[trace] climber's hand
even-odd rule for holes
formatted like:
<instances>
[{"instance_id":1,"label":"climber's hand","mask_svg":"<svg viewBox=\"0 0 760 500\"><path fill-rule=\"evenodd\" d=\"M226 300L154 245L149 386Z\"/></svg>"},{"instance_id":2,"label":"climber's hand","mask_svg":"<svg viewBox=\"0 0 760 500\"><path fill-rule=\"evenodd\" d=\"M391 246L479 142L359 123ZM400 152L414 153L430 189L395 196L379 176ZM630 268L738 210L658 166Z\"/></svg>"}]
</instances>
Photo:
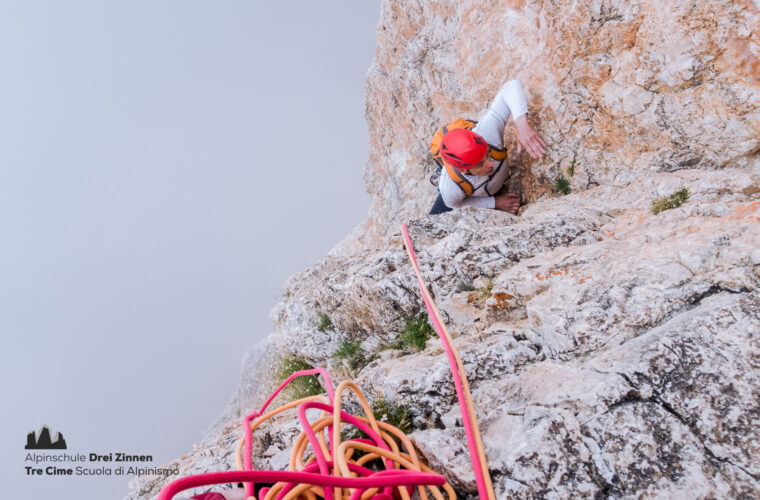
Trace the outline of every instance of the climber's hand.
<instances>
[{"instance_id":1,"label":"climber's hand","mask_svg":"<svg viewBox=\"0 0 760 500\"><path fill-rule=\"evenodd\" d=\"M545 153L546 144L538 135L528 122L527 113L514 120L516 130L517 152L518 156L524 148L530 155L534 159L543 156Z\"/></svg>"},{"instance_id":2,"label":"climber's hand","mask_svg":"<svg viewBox=\"0 0 760 500\"><path fill-rule=\"evenodd\" d=\"M506 194L495 197L495 208L501 210L514 214L516 214L519 208L520 204L520 198L518 194L514 193L506 193Z\"/></svg>"}]
</instances>

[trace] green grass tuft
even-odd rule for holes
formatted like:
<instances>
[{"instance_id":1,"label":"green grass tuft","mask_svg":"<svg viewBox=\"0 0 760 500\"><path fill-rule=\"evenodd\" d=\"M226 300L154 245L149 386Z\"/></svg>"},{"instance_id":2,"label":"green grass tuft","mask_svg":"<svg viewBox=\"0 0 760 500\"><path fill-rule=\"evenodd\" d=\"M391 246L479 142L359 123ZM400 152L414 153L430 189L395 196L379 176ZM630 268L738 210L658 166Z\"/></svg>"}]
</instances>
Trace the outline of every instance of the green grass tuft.
<instances>
[{"instance_id":1,"label":"green grass tuft","mask_svg":"<svg viewBox=\"0 0 760 500\"><path fill-rule=\"evenodd\" d=\"M382 421L394 426L406 434L413 430L413 426L411 417L409 413L409 406L404 404L399 404L388 401L381 397L379 397L370 403L373 415L376 420ZM369 436L354 426L346 429L345 434L341 433L344 439L367 439ZM399 445L402 444L394 437Z\"/></svg>"},{"instance_id":2,"label":"green grass tuft","mask_svg":"<svg viewBox=\"0 0 760 500\"><path fill-rule=\"evenodd\" d=\"M367 356L367 355L361 347L361 343L359 341L343 340L339 346L333 354L333 358L346 361L351 370L359 370L368 364L372 358Z\"/></svg>"},{"instance_id":3,"label":"green grass tuft","mask_svg":"<svg viewBox=\"0 0 760 500\"><path fill-rule=\"evenodd\" d=\"M328 315L324 313L319 313L318 320L316 325L317 329L321 332L325 332L329 328L332 326L332 322Z\"/></svg>"},{"instance_id":4,"label":"green grass tuft","mask_svg":"<svg viewBox=\"0 0 760 500\"><path fill-rule=\"evenodd\" d=\"M407 319L405 327L398 339L393 343L392 347L402 350L407 353L420 351L425 348L426 341L435 335L435 331L428 322L427 317L423 315L416 316L418 317Z\"/></svg>"},{"instance_id":5,"label":"green grass tuft","mask_svg":"<svg viewBox=\"0 0 760 500\"><path fill-rule=\"evenodd\" d=\"M488 278L486 285L478 289L480 292L480 298L483 299L487 299L491 297L493 289L494 284L492 279Z\"/></svg>"},{"instance_id":6,"label":"green grass tuft","mask_svg":"<svg viewBox=\"0 0 760 500\"><path fill-rule=\"evenodd\" d=\"M561 174L556 178L554 186L556 190L564 195L568 195L571 191L570 182L564 175Z\"/></svg>"},{"instance_id":7,"label":"green grass tuft","mask_svg":"<svg viewBox=\"0 0 760 500\"><path fill-rule=\"evenodd\" d=\"M387 423L399 429L405 434L409 433L412 429L412 421L409 412L409 406L402 404L397 404L386 400L381 397L372 402L373 415L376 419Z\"/></svg>"},{"instance_id":8,"label":"green grass tuft","mask_svg":"<svg viewBox=\"0 0 760 500\"><path fill-rule=\"evenodd\" d=\"M689 193L687 188L683 187L670 195L659 197L653 200L651 210L654 215L666 210L676 208L680 206L689 199Z\"/></svg>"},{"instance_id":9,"label":"green grass tuft","mask_svg":"<svg viewBox=\"0 0 760 500\"><path fill-rule=\"evenodd\" d=\"M318 375L311 375L295 378L282 392L291 400L297 400L306 397L321 394L325 392L319 380ZM275 376L278 381L278 385L294 373L298 371L314 369L314 367L304 359L299 357L291 356L292 357L281 358L275 368Z\"/></svg>"}]
</instances>

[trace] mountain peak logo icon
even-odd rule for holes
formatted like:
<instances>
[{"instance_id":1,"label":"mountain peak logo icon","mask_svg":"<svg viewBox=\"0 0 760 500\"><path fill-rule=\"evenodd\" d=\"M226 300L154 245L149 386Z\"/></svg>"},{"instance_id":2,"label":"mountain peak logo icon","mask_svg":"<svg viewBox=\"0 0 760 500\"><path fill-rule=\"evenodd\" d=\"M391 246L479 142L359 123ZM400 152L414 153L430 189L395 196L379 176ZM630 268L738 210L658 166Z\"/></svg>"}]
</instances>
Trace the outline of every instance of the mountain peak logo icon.
<instances>
[{"instance_id":1,"label":"mountain peak logo icon","mask_svg":"<svg viewBox=\"0 0 760 500\"><path fill-rule=\"evenodd\" d=\"M40 430L38 435L33 431L27 434L27 443L24 449L67 449L66 441L60 432L56 433L55 440L51 440L51 433L48 426L44 425Z\"/></svg>"}]
</instances>

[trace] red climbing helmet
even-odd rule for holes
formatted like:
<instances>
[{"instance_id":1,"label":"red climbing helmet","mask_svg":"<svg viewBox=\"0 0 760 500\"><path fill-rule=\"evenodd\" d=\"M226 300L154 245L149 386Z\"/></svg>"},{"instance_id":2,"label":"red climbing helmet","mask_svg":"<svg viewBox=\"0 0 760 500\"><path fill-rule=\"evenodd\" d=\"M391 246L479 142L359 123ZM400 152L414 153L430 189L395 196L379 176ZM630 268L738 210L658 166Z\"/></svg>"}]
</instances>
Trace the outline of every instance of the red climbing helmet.
<instances>
[{"instance_id":1,"label":"red climbing helmet","mask_svg":"<svg viewBox=\"0 0 760 500\"><path fill-rule=\"evenodd\" d=\"M478 134L466 129L455 129L444 135L441 145L441 155L444 160L451 165L461 170L467 170L478 164L484 158L487 153L489 148L485 140Z\"/></svg>"}]
</instances>

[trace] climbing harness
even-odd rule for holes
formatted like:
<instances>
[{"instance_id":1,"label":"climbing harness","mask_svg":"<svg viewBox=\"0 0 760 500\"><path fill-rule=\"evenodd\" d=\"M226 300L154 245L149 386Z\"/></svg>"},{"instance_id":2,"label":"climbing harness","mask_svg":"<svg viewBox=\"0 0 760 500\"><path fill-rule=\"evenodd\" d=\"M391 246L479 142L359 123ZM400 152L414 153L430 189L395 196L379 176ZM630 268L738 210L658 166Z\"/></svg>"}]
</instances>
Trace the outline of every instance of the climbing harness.
<instances>
[{"instance_id":1,"label":"climbing harness","mask_svg":"<svg viewBox=\"0 0 760 500\"><path fill-rule=\"evenodd\" d=\"M432 186L436 188L437 190L440 177L442 170L442 168L439 164L436 169L434 173L430 176L429 180Z\"/></svg>"},{"instance_id":2,"label":"climbing harness","mask_svg":"<svg viewBox=\"0 0 760 500\"><path fill-rule=\"evenodd\" d=\"M369 404L357 385L350 381L343 381L334 389L329 375L323 367L295 372L279 385L259 409L244 417L242 421L243 436L239 441L235 453L236 471L213 472L179 478L165 485L156 500L171 500L175 494L191 488L227 483L244 482L248 500L290 500L303 498L307 500L392 500L397 497L410 500L416 487L420 500L428 500L428 492L437 500L455 500L456 494L443 476L435 473L422 462L414 445L402 431L387 423L376 420ZM442 342L451 368L480 498L491 500L495 497L471 396L462 361L423 280L406 225L401 225L402 234L430 319ZM288 410L296 410L303 430L294 441L287 471L254 470L252 456L252 432L268 420ZM277 395L296 378L321 375L327 394L311 396L287 403L266 413L267 409ZM342 410L342 398L345 391L352 391L360 403L364 416L354 416ZM367 437L341 440L341 424L350 425L363 432ZM254 482L274 482L274 486L261 488L256 499L254 495ZM322 412L316 420L309 420L308 409ZM374 462L376 469L379 461L385 470L376 470L367 466Z\"/></svg>"},{"instance_id":3,"label":"climbing harness","mask_svg":"<svg viewBox=\"0 0 760 500\"><path fill-rule=\"evenodd\" d=\"M471 396L469 386L461 359L454 345L452 337L446 328L439 312L423 280L407 227L404 223L401 227L405 246L417 279L430 319L442 342L448 358L454 381L461 411L471 459L477 483L479 498L491 500L495 500L495 496Z\"/></svg>"}]
</instances>

